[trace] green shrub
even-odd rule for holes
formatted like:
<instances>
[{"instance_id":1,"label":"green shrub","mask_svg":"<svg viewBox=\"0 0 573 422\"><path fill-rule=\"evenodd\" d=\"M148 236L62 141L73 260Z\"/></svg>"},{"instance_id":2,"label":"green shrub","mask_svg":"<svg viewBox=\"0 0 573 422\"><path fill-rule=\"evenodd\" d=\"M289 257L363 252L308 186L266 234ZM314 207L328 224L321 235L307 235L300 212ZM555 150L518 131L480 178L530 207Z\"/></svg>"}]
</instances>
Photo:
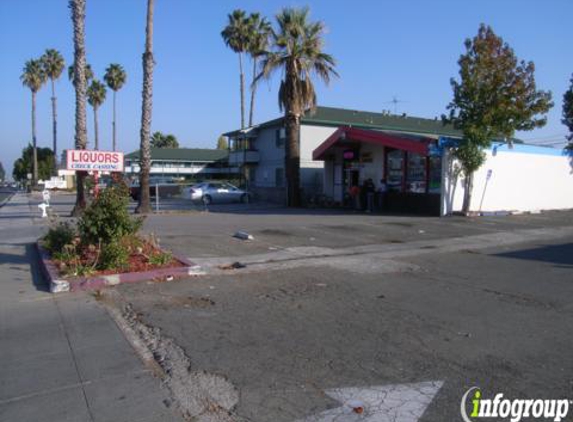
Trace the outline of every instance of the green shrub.
<instances>
[{"instance_id":1,"label":"green shrub","mask_svg":"<svg viewBox=\"0 0 573 422\"><path fill-rule=\"evenodd\" d=\"M172 254L168 252L159 252L152 254L149 258L149 263L153 265L162 266L168 264L172 259Z\"/></svg>"},{"instance_id":2,"label":"green shrub","mask_svg":"<svg viewBox=\"0 0 573 422\"><path fill-rule=\"evenodd\" d=\"M44 237L45 246L50 252L55 253L62 252L65 246L72 243L76 235L74 228L70 223L66 222L60 222L60 223L50 228L48 232Z\"/></svg>"},{"instance_id":3,"label":"green shrub","mask_svg":"<svg viewBox=\"0 0 573 422\"><path fill-rule=\"evenodd\" d=\"M78 228L80 237L83 244L99 244L108 245L124 236L135 234L140 228L143 222L143 218L135 218L131 216L128 211L129 197L129 192L126 184L116 184L101 191L98 196L86 209L78 222Z\"/></svg>"},{"instance_id":4,"label":"green shrub","mask_svg":"<svg viewBox=\"0 0 573 422\"><path fill-rule=\"evenodd\" d=\"M122 269L128 267L130 252L129 247L119 240L117 240L104 245L102 245L99 263L99 268L104 270L107 269Z\"/></svg>"}]
</instances>

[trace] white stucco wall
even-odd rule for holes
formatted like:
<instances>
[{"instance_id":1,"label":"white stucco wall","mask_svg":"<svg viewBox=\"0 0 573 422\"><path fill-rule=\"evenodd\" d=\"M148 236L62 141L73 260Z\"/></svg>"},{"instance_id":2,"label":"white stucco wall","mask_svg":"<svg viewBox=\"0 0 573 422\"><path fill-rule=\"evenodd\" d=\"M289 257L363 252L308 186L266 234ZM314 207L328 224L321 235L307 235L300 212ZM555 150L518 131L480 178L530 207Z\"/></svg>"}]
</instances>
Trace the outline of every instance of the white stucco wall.
<instances>
[{"instance_id":1,"label":"white stucco wall","mask_svg":"<svg viewBox=\"0 0 573 422\"><path fill-rule=\"evenodd\" d=\"M303 124L300 130L300 147L301 187L308 193L322 193L324 184L324 161L314 161L312 158L312 152L339 128L337 127L328 127Z\"/></svg>"},{"instance_id":2,"label":"white stucco wall","mask_svg":"<svg viewBox=\"0 0 573 422\"><path fill-rule=\"evenodd\" d=\"M372 163L363 163L360 173L360 183L362 183L370 177L378 189L380 185L380 181L383 177L384 173L383 171L384 159L384 147L382 146L365 143L363 143L360 151L361 155L366 152L372 154Z\"/></svg>"},{"instance_id":3,"label":"white stucco wall","mask_svg":"<svg viewBox=\"0 0 573 422\"><path fill-rule=\"evenodd\" d=\"M511 149L504 145L486 151L486 163L474 174L474 186L472 194L471 211L531 211L573 208L573 157L563 155L560 150L524 145L516 145ZM453 179L452 174L453 164L450 158L444 160L444 178L442 204L442 215L461 210L464 191L461 178Z\"/></svg>"}]
</instances>

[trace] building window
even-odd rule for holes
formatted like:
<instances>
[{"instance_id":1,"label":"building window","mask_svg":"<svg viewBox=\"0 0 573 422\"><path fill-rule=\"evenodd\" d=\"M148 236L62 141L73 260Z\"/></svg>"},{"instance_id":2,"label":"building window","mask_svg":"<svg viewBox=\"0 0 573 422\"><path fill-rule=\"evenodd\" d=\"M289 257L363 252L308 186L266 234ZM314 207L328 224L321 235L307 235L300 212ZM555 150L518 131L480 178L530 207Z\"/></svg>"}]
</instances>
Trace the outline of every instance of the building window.
<instances>
[{"instance_id":1,"label":"building window","mask_svg":"<svg viewBox=\"0 0 573 422\"><path fill-rule=\"evenodd\" d=\"M408 192L419 193L425 193L426 189L426 158L418 154L412 153L407 154L408 159L407 164L407 182L406 187Z\"/></svg>"},{"instance_id":2,"label":"building window","mask_svg":"<svg viewBox=\"0 0 573 422\"><path fill-rule=\"evenodd\" d=\"M284 187L284 169L282 168L276 168L275 171L275 186L278 187Z\"/></svg>"},{"instance_id":3,"label":"building window","mask_svg":"<svg viewBox=\"0 0 573 422\"><path fill-rule=\"evenodd\" d=\"M429 166L429 193L440 193L441 191L442 166L442 161L440 156L431 156Z\"/></svg>"},{"instance_id":4,"label":"building window","mask_svg":"<svg viewBox=\"0 0 573 422\"><path fill-rule=\"evenodd\" d=\"M285 130L284 128L280 128L275 130L275 144L277 148L284 148L285 142Z\"/></svg>"},{"instance_id":5,"label":"building window","mask_svg":"<svg viewBox=\"0 0 573 422\"><path fill-rule=\"evenodd\" d=\"M392 190L401 191L402 187L403 169L403 151L399 150L393 150L387 153L387 184L388 190Z\"/></svg>"}]
</instances>

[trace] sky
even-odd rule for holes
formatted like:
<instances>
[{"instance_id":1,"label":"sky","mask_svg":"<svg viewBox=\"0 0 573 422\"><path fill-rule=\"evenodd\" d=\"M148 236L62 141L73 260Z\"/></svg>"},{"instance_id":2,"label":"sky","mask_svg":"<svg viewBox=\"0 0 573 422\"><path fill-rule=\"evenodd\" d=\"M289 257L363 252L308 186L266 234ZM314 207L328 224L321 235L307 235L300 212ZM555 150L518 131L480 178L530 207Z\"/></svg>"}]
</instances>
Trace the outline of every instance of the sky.
<instances>
[{"instance_id":1,"label":"sky","mask_svg":"<svg viewBox=\"0 0 573 422\"><path fill-rule=\"evenodd\" d=\"M464 39L475 36L480 23L486 23L513 48L518 58L535 62L537 88L552 91L555 104L544 128L517 135L528 142L562 146L568 129L561 123L562 99L573 73L573 55L571 51L573 4L572 0L400 0L317 0L299 1L155 0L154 51L155 59L152 130L174 134L183 148L214 148L218 135L240 127L238 58L224 43L220 35L230 12L238 8L251 12L259 12L274 22L274 16L284 7L310 6L312 20L322 20L327 28L324 50L336 57L339 76L328 86L316 83L319 105L377 112L384 110L394 111L393 97L398 99L397 112L419 117L433 118L444 113L452 95L450 79L458 74L457 60L464 50ZM59 49L68 64L73 60L72 22L66 0L0 0L0 160L10 175L14 161L31 138L31 93L19 80L25 61L42 55L47 48ZM120 63L127 71L127 83L118 94L118 149L128 153L138 148L141 108L142 67L141 58L144 48L146 0L87 0L86 33L87 60L92 66L98 79L102 79L106 67L111 63ZM72 148L74 136L74 89L64 73L57 83L59 149ZM277 95L280 73L261 84L256 99L255 124L280 116ZM52 146L50 90L47 84L37 95L37 127L38 147ZM108 91L108 99L99 109L100 149L111 149L112 94ZM93 146L93 111L87 106L89 144ZM252 71L248 65L248 79Z\"/></svg>"}]
</instances>

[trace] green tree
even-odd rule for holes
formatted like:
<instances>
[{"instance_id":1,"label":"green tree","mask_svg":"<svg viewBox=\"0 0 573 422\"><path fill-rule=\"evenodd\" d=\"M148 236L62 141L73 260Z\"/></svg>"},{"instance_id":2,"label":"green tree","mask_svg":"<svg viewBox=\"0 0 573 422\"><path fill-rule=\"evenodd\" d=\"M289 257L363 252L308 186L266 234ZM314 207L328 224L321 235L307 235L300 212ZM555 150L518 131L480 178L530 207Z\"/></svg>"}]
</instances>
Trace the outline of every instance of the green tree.
<instances>
[{"instance_id":1,"label":"green tree","mask_svg":"<svg viewBox=\"0 0 573 422\"><path fill-rule=\"evenodd\" d=\"M147 5L146 34L145 51L143 55L143 78L142 101L142 111L140 135L140 189L139 202L136 208L136 213L149 213L151 210L150 203L149 178L151 163L150 138L152 114L153 70L154 66L153 49L153 28L154 0L148 0Z\"/></svg>"},{"instance_id":2,"label":"green tree","mask_svg":"<svg viewBox=\"0 0 573 422\"><path fill-rule=\"evenodd\" d=\"M228 144L227 139L223 136L221 135L218 139L216 148L220 150L227 150L228 148Z\"/></svg>"},{"instance_id":3,"label":"green tree","mask_svg":"<svg viewBox=\"0 0 573 422\"><path fill-rule=\"evenodd\" d=\"M569 143L566 148L573 151L573 74L570 81L570 87L565 93L563 97L563 116L562 123L568 127L569 133L568 137Z\"/></svg>"},{"instance_id":4,"label":"green tree","mask_svg":"<svg viewBox=\"0 0 573 422\"><path fill-rule=\"evenodd\" d=\"M335 61L333 57L323 52L323 43L324 25L321 21L309 22L309 8L297 9L285 8L277 16L278 31L272 33L271 40L274 51L267 53L262 62L262 71L257 80L262 77L268 78L276 71L282 72L282 78L279 90L279 109L284 110L287 141L285 160L288 206L300 206L300 120L307 110L315 108L316 104L316 95L311 76L315 75L328 84L332 76L339 76L335 70Z\"/></svg>"},{"instance_id":5,"label":"green tree","mask_svg":"<svg viewBox=\"0 0 573 422\"><path fill-rule=\"evenodd\" d=\"M27 181L27 175L32 172L33 167L34 151L33 145L29 145L22 150L21 157L14 162L13 169L13 179L22 182ZM36 151L38 166L38 172L39 180L49 180L54 171L53 151L49 148L37 148Z\"/></svg>"},{"instance_id":6,"label":"green tree","mask_svg":"<svg viewBox=\"0 0 573 422\"><path fill-rule=\"evenodd\" d=\"M47 80L47 77L43 66L41 60L37 59L31 59L26 62L20 79L24 86L30 89L32 96L32 134L33 156L32 164L33 184L34 186L38 179L38 169L37 146L36 123L36 95L37 93Z\"/></svg>"},{"instance_id":7,"label":"green tree","mask_svg":"<svg viewBox=\"0 0 573 422\"><path fill-rule=\"evenodd\" d=\"M259 13L252 13L248 19L249 35L248 52L251 57L253 66L253 72L251 88L251 93L249 117L249 127L253 126L254 109L255 97L257 85L255 82L257 74L258 62L259 58L264 55L268 49L270 40L270 36L272 32L272 27L266 18L261 17Z\"/></svg>"},{"instance_id":8,"label":"green tree","mask_svg":"<svg viewBox=\"0 0 573 422\"><path fill-rule=\"evenodd\" d=\"M97 113L100 106L102 105L106 98L106 86L101 82L95 79L93 79L86 92L87 96L88 103L92 106L94 114L94 129L95 149L99 151L99 138L98 119L98 115Z\"/></svg>"},{"instance_id":9,"label":"green tree","mask_svg":"<svg viewBox=\"0 0 573 422\"><path fill-rule=\"evenodd\" d=\"M55 83L60 77L65 67L65 62L60 52L54 49L47 49L41 59L44 71L51 82L51 91L52 95L51 99L52 105L52 126L54 161L54 167L56 172L57 166L57 100L55 92Z\"/></svg>"},{"instance_id":10,"label":"green tree","mask_svg":"<svg viewBox=\"0 0 573 422\"><path fill-rule=\"evenodd\" d=\"M179 148L179 144L177 139L174 135L170 134L165 135L161 132L157 131L151 136L150 143L152 148Z\"/></svg>"},{"instance_id":11,"label":"green tree","mask_svg":"<svg viewBox=\"0 0 573 422\"><path fill-rule=\"evenodd\" d=\"M0 181L4 181L5 179L5 170L2 164L2 162L0 162Z\"/></svg>"},{"instance_id":12,"label":"green tree","mask_svg":"<svg viewBox=\"0 0 573 422\"><path fill-rule=\"evenodd\" d=\"M76 149L86 149L87 145L86 95L87 85L86 63L85 50L85 20L86 0L70 0L69 5L73 27L74 58L73 71L73 82L75 89L75 145ZM84 181L87 173L79 170L76 174L76 202L71 215L78 216L84 211L86 205Z\"/></svg>"},{"instance_id":13,"label":"green tree","mask_svg":"<svg viewBox=\"0 0 573 422\"><path fill-rule=\"evenodd\" d=\"M221 33L221 35L226 45L238 54L239 60L240 82L240 97L241 119L241 129L245 129L245 80L243 66L243 54L248 51L249 46L250 34L249 22L245 11L237 9L228 15L228 23Z\"/></svg>"},{"instance_id":14,"label":"green tree","mask_svg":"<svg viewBox=\"0 0 573 422\"><path fill-rule=\"evenodd\" d=\"M86 63L85 68L85 74L86 84L89 84L94 78L94 73L91 67L91 65ZM74 69L74 65L70 65L68 68L68 77L72 84L74 83L74 73L75 73Z\"/></svg>"},{"instance_id":15,"label":"green tree","mask_svg":"<svg viewBox=\"0 0 573 422\"><path fill-rule=\"evenodd\" d=\"M110 64L106 70L104 77L104 79L107 85L113 92L113 112L112 133L113 139L112 143L113 147L113 151L116 151L117 144L116 141L116 130L117 126L116 121L116 97L117 91L121 89L125 83L127 76L125 71L121 65L117 64Z\"/></svg>"},{"instance_id":16,"label":"green tree","mask_svg":"<svg viewBox=\"0 0 573 422\"><path fill-rule=\"evenodd\" d=\"M544 115L552 106L551 93L537 90L534 77L534 62L518 61L512 48L493 32L491 27L482 24L474 38L465 40L465 53L458 59L460 80L451 79L453 99L448 106L449 116L444 116L444 121L451 123L463 133L463 138L458 147L453 150L454 157L458 159L464 176L464 196L462 212L467 213L470 209L474 172L486 161L483 149L489 147L492 139L501 138L510 143L516 130L531 130L545 125L546 121Z\"/></svg>"}]
</instances>

